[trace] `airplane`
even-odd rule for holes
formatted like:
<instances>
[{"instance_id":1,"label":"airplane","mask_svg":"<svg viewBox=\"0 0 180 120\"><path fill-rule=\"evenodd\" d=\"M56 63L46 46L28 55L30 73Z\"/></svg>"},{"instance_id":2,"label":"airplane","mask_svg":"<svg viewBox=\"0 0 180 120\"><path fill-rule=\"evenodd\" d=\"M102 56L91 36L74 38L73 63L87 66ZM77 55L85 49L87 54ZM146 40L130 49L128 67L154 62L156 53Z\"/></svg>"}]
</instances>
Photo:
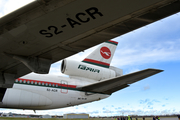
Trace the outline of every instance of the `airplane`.
<instances>
[{"instance_id":1,"label":"airplane","mask_svg":"<svg viewBox=\"0 0 180 120\"><path fill-rule=\"evenodd\" d=\"M110 40L103 43L83 60L81 61L76 61L68 59L63 59L61 67L61 72L69 76L70 77L65 77L54 75L46 75L32 74L24 76L15 80L13 87L6 90L4 97L0 106L2 108L30 109L35 111L36 110L42 110L60 108L77 105L90 102L100 100L109 97L113 93L129 86L133 83L160 72L163 70L153 69L147 69L140 71L124 75L122 69L117 68L112 66L110 66L115 50L117 46L118 42Z\"/></svg>"},{"instance_id":2,"label":"airplane","mask_svg":"<svg viewBox=\"0 0 180 120\"><path fill-rule=\"evenodd\" d=\"M1 18L0 19L0 105L4 104L4 101L6 93L15 87L17 83L13 83L20 78L30 80L22 82L30 82L31 77L35 80L31 75L29 79L22 77L32 72L37 73L39 77L43 74L48 74L51 64L99 44L118 36L122 35L149 24L176 13L180 11L180 1L178 0L113 0L113 2L109 0L100 0L96 1L88 0L34 0L33 2ZM124 84L106 92L102 92L106 84L102 81L96 81L97 83L93 82L90 80L88 84L83 81L81 86L71 86L71 89L78 91L85 91L86 96L95 96L95 94L91 95L93 93L109 94L121 88L127 87L131 83ZM84 78L88 78L88 76L93 76L99 72L99 70L108 71L118 71L118 69L109 66L110 63L97 63L88 58L83 61L83 65L79 63L78 67L93 71L93 75L89 74ZM101 55L108 59L113 53L106 48L101 49ZM43 105L51 103L51 100L44 98L42 94L39 99L39 102ZM116 78L107 79L105 77L104 81L109 80L108 85L112 82L112 86L110 88L116 84ZM109 70L96 67L91 67L89 63L94 63L94 64L103 66ZM51 81L46 85L55 85L52 79L48 77L44 79ZM57 86L59 87L64 84L64 88L68 88L70 81L67 86L66 83L58 83ZM68 71L64 70L64 73L68 74L71 76L73 75L72 71ZM40 82L41 80L37 79L37 81L31 81L33 83L46 84ZM66 65L70 63L69 60L64 60L63 64ZM34 90L34 93L30 92L31 96L38 96ZM73 101L63 105L66 106L79 103L70 103ZM129 75L125 76L120 79L129 79ZM75 75L78 79L83 76ZM19 102L23 104L22 105L27 103L23 101ZM72 100L77 98L72 95ZM95 79L105 75L102 75L92 79ZM50 88L49 91L57 90ZM101 86L98 91L97 86ZM81 100L88 99L82 97ZM148 71L152 69L148 69L143 72ZM101 99L101 97L97 97L97 99ZM61 89L66 92L66 89ZM28 96L23 98L25 99L29 97ZM115 41L110 43L116 43ZM139 74L138 72L133 74ZM13 107L13 104L9 106ZM31 87L32 89L36 86ZM14 100L18 101L19 99ZM36 108L40 109L41 107ZM19 97L21 97L18 93Z\"/></svg>"}]
</instances>

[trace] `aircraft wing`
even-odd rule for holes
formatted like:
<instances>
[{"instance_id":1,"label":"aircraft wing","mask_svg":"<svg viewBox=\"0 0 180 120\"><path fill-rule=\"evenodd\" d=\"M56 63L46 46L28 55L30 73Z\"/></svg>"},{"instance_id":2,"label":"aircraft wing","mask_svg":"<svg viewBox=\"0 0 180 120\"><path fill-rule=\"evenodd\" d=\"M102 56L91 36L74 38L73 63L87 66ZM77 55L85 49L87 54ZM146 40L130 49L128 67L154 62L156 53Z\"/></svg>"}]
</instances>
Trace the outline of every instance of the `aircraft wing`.
<instances>
[{"instance_id":1,"label":"aircraft wing","mask_svg":"<svg viewBox=\"0 0 180 120\"><path fill-rule=\"evenodd\" d=\"M86 86L79 88L78 89L82 91L98 93L107 94L112 94L112 93L127 87L131 84L133 83L141 80L148 77L163 71L164 70L154 69L146 69L144 70L132 73L118 77L106 80Z\"/></svg>"},{"instance_id":2,"label":"aircraft wing","mask_svg":"<svg viewBox=\"0 0 180 120\"><path fill-rule=\"evenodd\" d=\"M178 0L104 0L35 0L35 1L7 15L0 19L0 86L5 88L12 87L15 79L31 72L42 74L48 74L51 64L58 61L96 45L113 38L124 34L163 18L176 13L180 11L180 1Z\"/></svg>"}]
</instances>

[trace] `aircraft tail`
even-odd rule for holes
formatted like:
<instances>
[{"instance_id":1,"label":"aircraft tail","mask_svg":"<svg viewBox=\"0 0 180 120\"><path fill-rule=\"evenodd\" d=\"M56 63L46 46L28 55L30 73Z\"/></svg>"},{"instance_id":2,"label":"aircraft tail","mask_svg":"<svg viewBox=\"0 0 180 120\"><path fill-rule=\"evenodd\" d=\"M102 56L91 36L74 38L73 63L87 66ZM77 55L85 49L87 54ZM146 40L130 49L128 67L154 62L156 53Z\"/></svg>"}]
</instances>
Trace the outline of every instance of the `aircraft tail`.
<instances>
[{"instance_id":1,"label":"aircraft tail","mask_svg":"<svg viewBox=\"0 0 180 120\"><path fill-rule=\"evenodd\" d=\"M82 61L83 62L99 66L107 68L109 68L110 64L112 59L117 46L118 42L110 40L108 41L107 41L103 43L95 50Z\"/></svg>"}]
</instances>

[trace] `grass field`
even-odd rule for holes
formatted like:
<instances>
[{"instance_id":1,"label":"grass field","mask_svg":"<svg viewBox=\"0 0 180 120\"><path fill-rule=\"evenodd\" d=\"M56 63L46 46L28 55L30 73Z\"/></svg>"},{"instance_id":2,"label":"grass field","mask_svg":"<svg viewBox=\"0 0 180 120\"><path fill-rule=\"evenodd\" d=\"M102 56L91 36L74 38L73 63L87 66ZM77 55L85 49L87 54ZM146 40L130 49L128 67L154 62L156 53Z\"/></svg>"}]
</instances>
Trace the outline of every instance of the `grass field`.
<instances>
[{"instance_id":1,"label":"grass field","mask_svg":"<svg viewBox=\"0 0 180 120\"><path fill-rule=\"evenodd\" d=\"M7 117L0 117L0 120L116 120L112 118L96 118L82 119L69 119L55 118L21 118ZM152 120L152 117L146 117L145 120ZM142 118L138 118L138 120L144 120ZM132 118L132 120L135 120L135 118ZM161 118L163 118L162 116Z\"/></svg>"}]
</instances>

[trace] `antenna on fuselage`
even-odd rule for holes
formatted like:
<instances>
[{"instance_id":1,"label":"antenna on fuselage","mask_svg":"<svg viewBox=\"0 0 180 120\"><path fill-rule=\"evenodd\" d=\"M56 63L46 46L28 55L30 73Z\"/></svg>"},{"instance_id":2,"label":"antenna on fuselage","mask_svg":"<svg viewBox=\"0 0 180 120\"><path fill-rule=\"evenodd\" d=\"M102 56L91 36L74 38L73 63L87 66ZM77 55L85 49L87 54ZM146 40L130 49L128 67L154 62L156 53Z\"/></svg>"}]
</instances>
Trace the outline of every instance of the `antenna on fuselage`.
<instances>
[{"instance_id":1,"label":"antenna on fuselage","mask_svg":"<svg viewBox=\"0 0 180 120\"><path fill-rule=\"evenodd\" d=\"M35 114L36 112L36 110L32 110L34 111Z\"/></svg>"}]
</instances>

